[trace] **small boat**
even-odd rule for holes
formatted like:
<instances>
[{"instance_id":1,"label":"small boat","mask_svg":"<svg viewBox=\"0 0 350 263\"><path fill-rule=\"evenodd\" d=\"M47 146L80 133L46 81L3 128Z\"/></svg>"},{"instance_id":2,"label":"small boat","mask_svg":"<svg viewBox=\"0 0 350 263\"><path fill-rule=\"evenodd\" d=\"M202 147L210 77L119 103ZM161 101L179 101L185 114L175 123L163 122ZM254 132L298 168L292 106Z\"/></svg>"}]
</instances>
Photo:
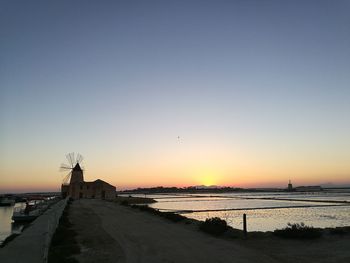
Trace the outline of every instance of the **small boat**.
<instances>
[{"instance_id":1,"label":"small boat","mask_svg":"<svg viewBox=\"0 0 350 263\"><path fill-rule=\"evenodd\" d=\"M17 223L20 222L30 222L34 220L40 215L40 211L38 210L34 210L26 214L25 214L21 212L14 212L12 218L13 221Z\"/></svg>"},{"instance_id":2,"label":"small boat","mask_svg":"<svg viewBox=\"0 0 350 263\"><path fill-rule=\"evenodd\" d=\"M0 200L0 206L11 206L15 204L15 200L7 198L8 197L1 197Z\"/></svg>"},{"instance_id":3,"label":"small boat","mask_svg":"<svg viewBox=\"0 0 350 263\"><path fill-rule=\"evenodd\" d=\"M22 222L30 222L34 220L39 216L42 214L42 210L40 209L35 205L31 205L27 203L25 207L26 208L20 207L16 207L14 210L13 214L12 219L15 223Z\"/></svg>"}]
</instances>

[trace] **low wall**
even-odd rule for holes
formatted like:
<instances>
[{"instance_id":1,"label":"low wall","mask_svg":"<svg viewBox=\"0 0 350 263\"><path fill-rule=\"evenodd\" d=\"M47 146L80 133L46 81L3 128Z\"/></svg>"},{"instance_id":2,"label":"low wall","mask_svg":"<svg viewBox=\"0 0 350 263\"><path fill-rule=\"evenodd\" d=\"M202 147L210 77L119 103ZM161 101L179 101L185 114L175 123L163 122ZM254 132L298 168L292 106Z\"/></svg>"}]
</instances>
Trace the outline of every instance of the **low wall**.
<instances>
[{"instance_id":1,"label":"low wall","mask_svg":"<svg viewBox=\"0 0 350 263\"><path fill-rule=\"evenodd\" d=\"M49 247L53 235L57 227L63 211L66 206L68 199L64 199L53 205L39 217L19 236L2 248L0 248L0 262L3 263L46 263L47 261Z\"/></svg>"}]
</instances>

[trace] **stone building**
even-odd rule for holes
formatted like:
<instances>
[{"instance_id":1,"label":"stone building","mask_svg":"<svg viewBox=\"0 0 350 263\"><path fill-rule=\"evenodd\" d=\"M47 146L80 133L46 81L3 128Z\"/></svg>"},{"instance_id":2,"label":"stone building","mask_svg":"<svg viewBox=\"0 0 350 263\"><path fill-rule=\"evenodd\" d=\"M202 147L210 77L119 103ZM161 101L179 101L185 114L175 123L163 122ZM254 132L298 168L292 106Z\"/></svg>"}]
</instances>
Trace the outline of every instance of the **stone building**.
<instances>
[{"instance_id":1,"label":"stone building","mask_svg":"<svg viewBox=\"0 0 350 263\"><path fill-rule=\"evenodd\" d=\"M78 162L72 170L69 184L62 184L61 189L62 197L68 196L74 199L87 198L91 198L111 200L116 197L116 188L108 183L98 179L92 182L85 182L83 176L83 171Z\"/></svg>"}]
</instances>

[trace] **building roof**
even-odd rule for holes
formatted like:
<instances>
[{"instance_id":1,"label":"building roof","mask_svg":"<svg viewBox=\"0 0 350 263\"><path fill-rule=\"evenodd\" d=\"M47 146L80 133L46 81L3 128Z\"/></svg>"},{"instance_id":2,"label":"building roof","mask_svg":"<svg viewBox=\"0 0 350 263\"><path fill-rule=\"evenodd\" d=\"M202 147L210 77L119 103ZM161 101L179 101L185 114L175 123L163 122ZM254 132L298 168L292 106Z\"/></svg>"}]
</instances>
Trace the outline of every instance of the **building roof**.
<instances>
[{"instance_id":1,"label":"building roof","mask_svg":"<svg viewBox=\"0 0 350 263\"><path fill-rule=\"evenodd\" d=\"M99 186L97 185L104 185L115 189L116 187L102 180L98 179L97 180L90 182L92 181L88 182L84 181L85 182L74 182L70 184L73 185L88 185L90 186L95 185Z\"/></svg>"},{"instance_id":2,"label":"building roof","mask_svg":"<svg viewBox=\"0 0 350 263\"><path fill-rule=\"evenodd\" d=\"M107 184L108 185L115 188L116 187L102 180L98 179L92 182L94 183Z\"/></svg>"}]
</instances>

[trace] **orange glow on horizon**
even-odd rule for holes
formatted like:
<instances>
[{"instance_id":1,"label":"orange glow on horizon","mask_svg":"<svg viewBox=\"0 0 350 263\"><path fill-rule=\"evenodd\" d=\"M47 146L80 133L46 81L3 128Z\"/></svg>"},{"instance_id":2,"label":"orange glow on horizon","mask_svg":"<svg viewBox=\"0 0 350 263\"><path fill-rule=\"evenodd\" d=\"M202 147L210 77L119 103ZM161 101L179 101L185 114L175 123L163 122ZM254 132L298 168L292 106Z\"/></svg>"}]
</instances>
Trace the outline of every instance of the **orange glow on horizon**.
<instances>
[{"instance_id":1,"label":"orange glow on horizon","mask_svg":"<svg viewBox=\"0 0 350 263\"><path fill-rule=\"evenodd\" d=\"M161 186L168 187L185 187L203 185L208 186L212 185L247 188L264 187L286 187L289 178L295 186L302 185L316 185L328 183L339 184L350 184L349 177L350 166L348 160L344 158L321 162L320 159L308 157L306 153L297 155L296 154L284 155L275 153L267 154L245 150L237 145L235 150L229 150L226 145L216 144L209 144L205 146L195 143L182 149L182 148L163 150L163 148L156 149L148 154L140 155L124 154L117 163L114 159L105 160L96 156L91 156L85 160L83 166L87 169L83 172L85 181L90 181L101 179L113 185L119 190ZM62 180L65 175L57 171L61 159L60 155L49 162L44 163L27 160L19 166L14 160L8 159L0 168L0 174L5 176L0 176L0 192L55 191L59 191Z\"/></svg>"}]
</instances>

